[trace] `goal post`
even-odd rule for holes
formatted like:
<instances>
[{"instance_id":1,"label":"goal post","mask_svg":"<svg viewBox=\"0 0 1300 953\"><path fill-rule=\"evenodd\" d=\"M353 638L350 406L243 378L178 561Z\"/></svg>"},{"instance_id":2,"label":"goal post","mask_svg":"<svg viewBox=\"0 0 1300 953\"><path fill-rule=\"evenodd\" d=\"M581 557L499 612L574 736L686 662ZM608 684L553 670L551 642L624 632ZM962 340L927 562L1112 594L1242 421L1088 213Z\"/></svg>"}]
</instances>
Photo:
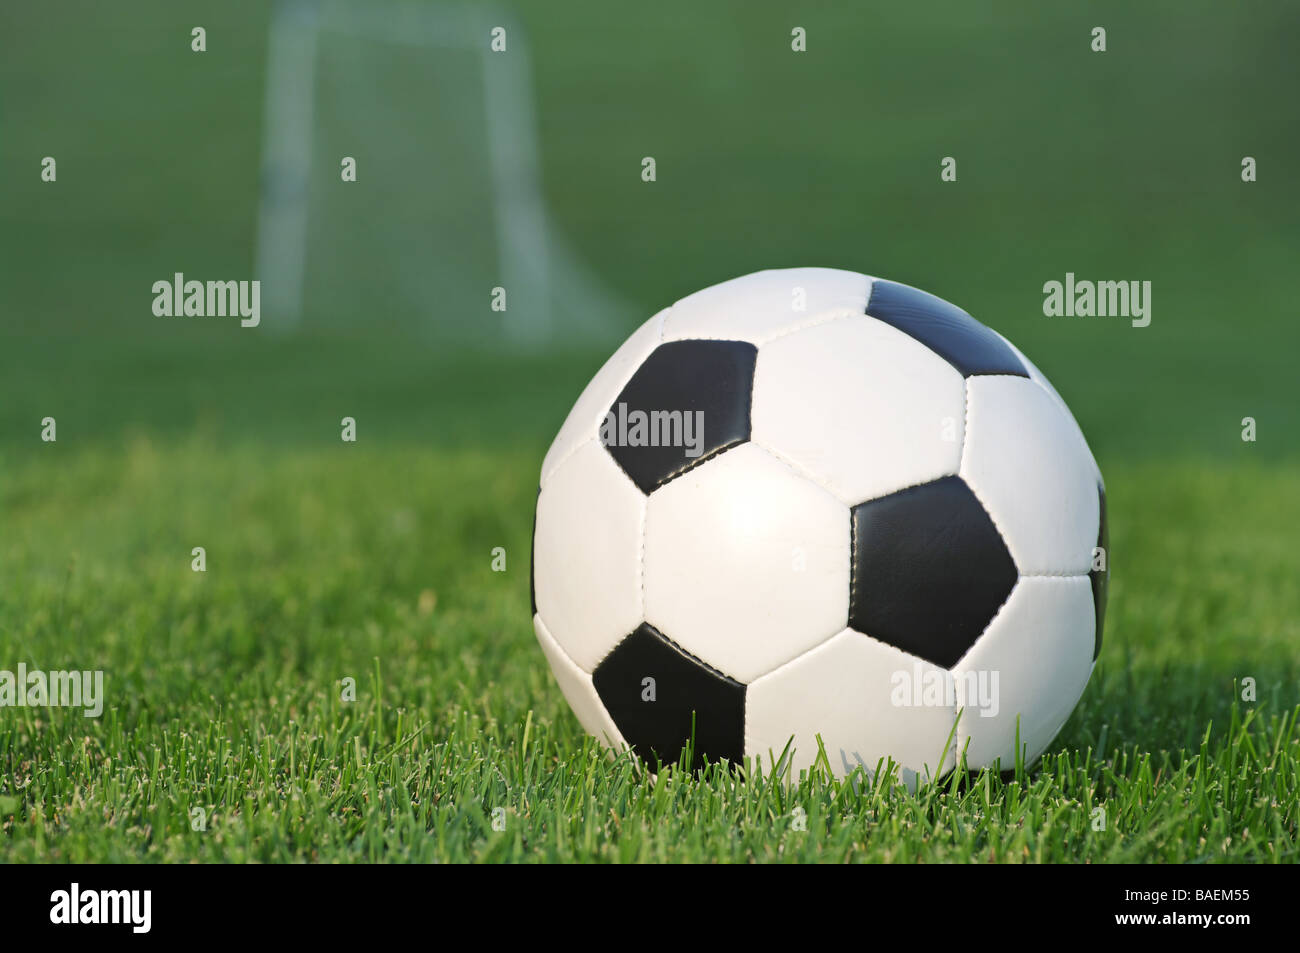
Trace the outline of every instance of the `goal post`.
<instances>
[{"instance_id":1,"label":"goal post","mask_svg":"<svg viewBox=\"0 0 1300 953\"><path fill-rule=\"evenodd\" d=\"M506 11L492 6L384 0L278 0L273 9L268 47L256 264L267 326L282 331L388 325L445 343L537 349L605 343L625 334L631 311L581 262L554 224L543 197L530 56L523 29ZM346 161L353 161L355 180L347 179Z\"/></svg>"}]
</instances>

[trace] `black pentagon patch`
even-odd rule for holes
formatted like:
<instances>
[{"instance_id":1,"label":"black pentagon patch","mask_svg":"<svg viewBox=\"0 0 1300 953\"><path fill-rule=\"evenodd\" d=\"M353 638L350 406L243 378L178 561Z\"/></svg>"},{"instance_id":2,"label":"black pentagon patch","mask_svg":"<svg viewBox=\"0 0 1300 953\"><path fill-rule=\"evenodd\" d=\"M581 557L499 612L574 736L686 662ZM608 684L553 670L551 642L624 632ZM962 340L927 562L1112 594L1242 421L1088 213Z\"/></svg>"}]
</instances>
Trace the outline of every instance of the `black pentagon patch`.
<instances>
[{"instance_id":1,"label":"black pentagon patch","mask_svg":"<svg viewBox=\"0 0 1300 953\"><path fill-rule=\"evenodd\" d=\"M915 288L890 281L877 279L873 282L866 310L867 314L909 335L949 362L965 377L976 375L1011 375L1030 377L1027 369L1006 343L993 331L977 321L967 312L940 298Z\"/></svg>"},{"instance_id":2,"label":"black pentagon patch","mask_svg":"<svg viewBox=\"0 0 1300 953\"><path fill-rule=\"evenodd\" d=\"M1102 642L1103 627L1108 595L1108 587L1110 558L1108 542L1108 530L1104 486L1098 485L1100 513L1097 547L1104 553L1104 568L1100 570L1095 569L1089 572L1095 608L1095 642L1093 660L1098 658Z\"/></svg>"},{"instance_id":3,"label":"black pentagon patch","mask_svg":"<svg viewBox=\"0 0 1300 953\"><path fill-rule=\"evenodd\" d=\"M942 667L949 668L973 645L1010 594L1018 579L1016 566L995 526L974 494L959 477L949 476L855 506L852 513L852 562L849 625L854 629Z\"/></svg>"},{"instance_id":4,"label":"black pentagon patch","mask_svg":"<svg viewBox=\"0 0 1300 953\"><path fill-rule=\"evenodd\" d=\"M727 760L739 766L743 759L745 686L690 655L645 622L602 660L593 673L594 687L622 735L638 756L651 765L676 763L694 733L693 769L700 770L708 760ZM654 700L646 700L646 678L653 678Z\"/></svg>"},{"instance_id":5,"label":"black pentagon patch","mask_svg":"<svg viewBox=\"0 0 1300 953\"><path fill-rule=\"evenodd\" d=\"M601 424L600 437L610 455L645 494L729 448L749 440L752 387L757 348L746 341L688 340L663 344L650 354L620 393Z\"/></svg>"}]
</instances>

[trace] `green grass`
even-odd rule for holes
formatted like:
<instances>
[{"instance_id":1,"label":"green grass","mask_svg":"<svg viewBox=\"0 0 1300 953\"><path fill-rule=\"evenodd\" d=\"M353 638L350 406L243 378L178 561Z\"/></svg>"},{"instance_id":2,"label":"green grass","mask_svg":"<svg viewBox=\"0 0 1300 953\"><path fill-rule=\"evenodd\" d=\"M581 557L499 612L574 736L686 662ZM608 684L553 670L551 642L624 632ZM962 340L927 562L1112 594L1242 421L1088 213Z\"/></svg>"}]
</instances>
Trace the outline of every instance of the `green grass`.
<instances>
[{"instance_id":1,"label":"green grass","mask_svg":"<svg viewBox=\"0 0 1300 953\"><path fill-rule=\"evenodd\" d=\"M0 578L24 582L0 591L0 643L9 648L3 666L103 668L109 705L98 720L67 709L8 709L0 723L0 856L11 861L677 860L682 861L1295 861L1300 790L1297 553L1288 529L1300 522L1300 467L1146 463L1109 470L1114 582L1101 662L1078 709L1043 761L1009 783L987 773L964 785L953 778L911 794L884 784L813 778L786 785L760 773L739 781L723 772L650 778L627 756L609 761L582 731L555 686L528 623L528 536L539 447L497 454L339 445L320 449L221 448L201 440L157 444L138 436L125 449L73 451L56 444L0 472L0 503L9 516L0 545ZM206 547L208 572L192 573L190 550ZM490 571L494 546L507 549L507 572ZM1256 701L1240 701L1240 682L1256 678ZM345 676L356 681L356 702L340 701ZM191 829L194 808L207 812L206 830ZM505 831L493 830L493 809L504 808ZM1106 830L1092 829L1097 807L1105 809Z\"/></svg>"}]
</instances>

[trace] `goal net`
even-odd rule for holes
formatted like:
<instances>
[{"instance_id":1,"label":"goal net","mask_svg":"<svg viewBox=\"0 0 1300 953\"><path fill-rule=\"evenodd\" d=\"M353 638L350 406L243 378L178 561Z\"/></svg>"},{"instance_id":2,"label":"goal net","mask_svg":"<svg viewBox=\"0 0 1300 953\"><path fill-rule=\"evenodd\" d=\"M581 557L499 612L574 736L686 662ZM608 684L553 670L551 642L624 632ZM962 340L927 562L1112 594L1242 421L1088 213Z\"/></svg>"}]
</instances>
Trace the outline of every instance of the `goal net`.
<instances>
[{"instance_id":1,"label":"goal net","mask_svg":"<svg viewBox=\"0 0 1300 953\"><path fill-rule=\"evenodd\" d=\"M630 319L627 309L573 253L549 217L541 189L530 60L523 31L507 12L487 5L453 5L395 0L280 0L274 8L269 39L257 260L265 324L281 332L360 328L414 335L444 345L541 349L604 343L622 334Z\"/></svg>"}]
</instances>

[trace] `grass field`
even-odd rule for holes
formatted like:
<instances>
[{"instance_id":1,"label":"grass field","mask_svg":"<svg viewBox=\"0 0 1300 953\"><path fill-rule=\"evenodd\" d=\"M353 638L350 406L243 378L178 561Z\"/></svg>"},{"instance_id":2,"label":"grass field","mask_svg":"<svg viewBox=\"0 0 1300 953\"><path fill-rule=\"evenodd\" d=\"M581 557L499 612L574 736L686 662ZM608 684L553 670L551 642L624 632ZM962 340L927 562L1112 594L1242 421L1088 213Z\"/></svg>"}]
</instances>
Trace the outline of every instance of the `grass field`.
<instances>
[{"instance_id":1,"label":"grass field","mask_svg":"<svg viewBox=\"0 0 1300 953\"><path fill-rule=\"evenodd\" d=\"M751 270L806 264L851 268L916 284L961 304L1015 341L1052 379L1079 419L1106 477L1113 559L1104 648L1086 695L1042 762L1008 782L992 774L907 791L815 777L787 786L761 774L646 777L630 759L606 760L569 712L533 636L528 611L529 534L541 457L568 407L605 355L585 341L562 341L547 355L438 351L416 336L357 328L287 337L150 315L148 285L178 269L217 278L251 275L268 4L147 1L124 13L95 2L18 6L0 13L0 665L104 670L108 702L100 719L67 709L0 708L0 861L494 861L498 860L1292 862L1300 860L1300 427L1294 388L1299 129L1293 105L1295 10L1285 3L1252 5L1249 16L1208 2L1041 8L1015 15L943 3L933 12L752 3L661 3L654 18L584 0L520 5L532 46L547 206L591 266L646 316L680 295ZM1153 324L1043 318L1041 286L1064 275L1154 281ZM810 30L804 60L787 52L792 21ZM1110 52L1088 53L1088 29L1108 25ZM210 52L187 51L193 24L208 25ZM39 158L59 157L58 186L39 181ZM938 159L958 156L958 183L939 184ZM639 159L658 157L659 182L639 182ZM1241 156L1259 157L1259 182L1240 181ZM344 415L358 418L358 443L338 440ZM45 415L58 418L58 442L38 439ZM1240 439L1244 416L1258 419L1258 441ZM190 571L193 547L206 548L207 572ZM506 572L490 568L496 546L507 550Z\"/></svg>"},{"instance_id":2,"label":"grass field","mask_svg":"<svg viewBox=\"0 0 1300 953\"><path fill-rule=\"evenodd\" d=\"M1106 649L1083 701L1042 765L1010 784L988 775L963 788L941 784L916 793L815 779L791 788L757 779L738 785L724 774L651 781L627 757L609 763L583 734L545 669L528 621L527 554L534 455L339 448L268 453L248 447L222 452L201 440L160 447L138 437L123 454L86 453L8 470L2 482L7 519L0 577L25 581L2 600L6 644L32 660L66 657L69 645L85 645L84 662L107 670L109 706L100 720L64 709L10 709L0 736L7 860L660 860L1117 861L1296 860L1300 755L1296 703L1300 560L1291 531L1300 519L1300 472L1293 468L1140 465L1111 469L1113 507L1167 528L1157 536L1128 518L1114 521L1115 569ZM206 546L208 572L190 571L191 545ZM507 572L490 571L494 546L507 548ZM1241 703L1239 682L1257 679L1257 701ZM343 678L356 679L356 702L340 702ZM206 831L191 830L194 808L207 812ZM505 808L505 831L492 830L493 808ZM1096 807L1106 810L1106 830L1092 830ZM796 807L805 813L807 831L793 830Z\"/></svg>"}]
</instances>

